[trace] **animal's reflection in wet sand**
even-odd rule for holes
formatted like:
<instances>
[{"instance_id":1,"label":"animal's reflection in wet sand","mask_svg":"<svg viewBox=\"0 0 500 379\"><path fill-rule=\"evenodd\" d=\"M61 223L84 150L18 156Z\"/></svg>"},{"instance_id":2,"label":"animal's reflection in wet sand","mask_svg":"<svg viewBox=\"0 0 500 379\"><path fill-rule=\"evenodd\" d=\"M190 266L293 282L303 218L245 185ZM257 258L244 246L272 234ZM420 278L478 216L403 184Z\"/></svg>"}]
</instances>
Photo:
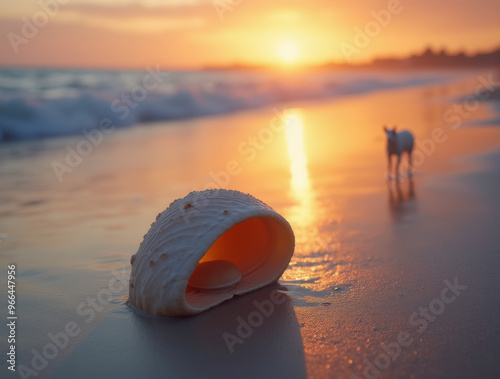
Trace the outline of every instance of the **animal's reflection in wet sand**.
<instances>
[{"instance_id":1,"label":"animal's reflection in wet sand","mask_svg":"<svg viewBox=\"0 0 500 379\"><path fill-rule=\"evenodd\" d=\"M411 176L405 181L394 181L388 182L389 203L389 207L392 218L396 222L404 221L404 219L410 215L415 213L417 209L417 205L415 187L413 178Z\"/></svg>"}]
</instances>

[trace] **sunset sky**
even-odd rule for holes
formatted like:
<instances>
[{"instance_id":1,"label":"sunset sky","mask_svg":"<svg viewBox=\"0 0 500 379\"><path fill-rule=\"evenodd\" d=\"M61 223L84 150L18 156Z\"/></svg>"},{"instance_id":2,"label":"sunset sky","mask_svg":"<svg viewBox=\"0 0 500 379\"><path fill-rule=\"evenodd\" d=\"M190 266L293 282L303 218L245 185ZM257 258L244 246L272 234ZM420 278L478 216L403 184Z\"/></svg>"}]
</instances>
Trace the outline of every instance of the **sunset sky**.
<instances>
[{"instance_id":1,"label":"sunset sky","mask_svg":"<svg viewBox=\"0 0 500 379\"><path fill-rule=\"evenodd\" d=\"M93 1L73 0L16 0L0 0L0 65L17 66L95 67L110 68L142 68L148 65L176 68L191 68L209 65L223 65L236 63L286 65L297 64L316 64L330 61L345 62L347 50L350 61L367 61L375 57L392 55L401 56L422 51L427 45L439 49L444 47L451 52L462 50L469 53L491 50L500 46L500 30L499 26L500 1L496 0L392 0L388 1L306 0L108 0ZM364 45L356 44L357 30L367 28L372 35ZM26 20L37 23L42 26L27 28Z\"/></svg>"}]
</instances>

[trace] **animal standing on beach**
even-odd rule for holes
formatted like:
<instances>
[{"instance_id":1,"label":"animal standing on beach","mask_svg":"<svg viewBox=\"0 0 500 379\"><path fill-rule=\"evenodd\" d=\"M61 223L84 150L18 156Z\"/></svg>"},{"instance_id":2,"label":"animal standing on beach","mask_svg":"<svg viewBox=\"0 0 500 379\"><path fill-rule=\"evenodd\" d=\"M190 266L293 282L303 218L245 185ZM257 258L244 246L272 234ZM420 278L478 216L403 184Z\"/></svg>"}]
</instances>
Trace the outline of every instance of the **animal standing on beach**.
<instances>
[{"instance_id":1,"label":"animal standing on beach","mask_svg":"<svg viewBox=\"0 0 500 379\"><path fill-rule=\"evenodd\" d=\"M387 138L388 169L388 174L390 178L392 170L392 166L391 159L392 155L397 155L396 176L396 180L400 179L399 178L399 167L403 151L408 153L409 166L408 167L408 173L411 174L412 162L412 153L414 145L414 138L411 132L406 130L403 130L399 132L396 131L396 126L392 129L388 129L384 125L384 130L386 134Z\"/></svg>"}]
</instances>

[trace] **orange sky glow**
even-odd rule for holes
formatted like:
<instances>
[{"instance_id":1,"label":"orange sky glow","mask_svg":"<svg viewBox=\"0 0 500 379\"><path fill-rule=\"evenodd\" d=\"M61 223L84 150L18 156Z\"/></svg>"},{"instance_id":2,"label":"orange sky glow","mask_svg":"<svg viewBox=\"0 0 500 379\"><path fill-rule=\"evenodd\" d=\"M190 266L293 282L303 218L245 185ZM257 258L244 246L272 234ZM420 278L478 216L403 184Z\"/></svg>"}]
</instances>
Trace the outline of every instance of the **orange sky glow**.
<instances>
[{"instance_id":1,"label":"orange sky glow","mask_svg":"<svg viewBox=\"0 0 500 379\"><path fill-rule=\"evenodd\" d=\"M427 45L437 49L445 48L450 52L464 51L468 53L491 50L500 46L500 30L497 17L500 12L500 2L496 0L417 0L379 0L351 2L343 0L156 0L105 0L101 1L55 0L19 0L15 2L2 1L0 16L0 65L17 66L123 68L143 68L148 65L159 65L165 68L195 68L210 65L253 64L258 65L293 66L321 64L328 62L366 62L376 57L394 56L399 57L421 52Z\"/></svg>"}]
</instances>

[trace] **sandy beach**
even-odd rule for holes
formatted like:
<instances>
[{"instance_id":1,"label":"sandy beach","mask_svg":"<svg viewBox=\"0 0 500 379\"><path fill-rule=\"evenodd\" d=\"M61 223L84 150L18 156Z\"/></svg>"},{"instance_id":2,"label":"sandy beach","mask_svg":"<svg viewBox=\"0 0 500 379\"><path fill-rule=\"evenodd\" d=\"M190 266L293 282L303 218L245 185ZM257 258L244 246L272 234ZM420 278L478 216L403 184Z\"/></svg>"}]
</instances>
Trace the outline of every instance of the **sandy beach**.
<instances>
[{"instance_id":1,"label":"sandy beach","mask_svg":"<svg viewBox=\"0 0 500 379\"><path fill-rule=\"evenodd\" d=\"M86 156L68 156L86 136L78 136L0 144L0 263L16 265L17 307L17 361L19 377L56 378L134 378L139 377L198 378L498 378L500 371L497 362L500 351L500 201L500 125L495 103L488 101L488 82L492 71L462 72L455 81L384 90L326 100L289 103L234 114L108 130ZM291 223L296 237L295 254L278 284L227 302L199 316L180 318L156 318L144 315L126 306L131 258L155 217L175 199L204 188L227 188L249 193L273 207ZM414 176L387 182L384 125L412 130L417 140ZM274 291L284 294L257 326L248 326L248 318L260 303L272 300ZM7 273L2 267L2 288L6 293ZM233 345L226 343L227 332L239 340ZM2 343L7 340L7 328L0 330ZM8 364L3 358L0 368L4 373ZM8 301L3 297L2 313Z\"/></svg>"}]
</instances>

